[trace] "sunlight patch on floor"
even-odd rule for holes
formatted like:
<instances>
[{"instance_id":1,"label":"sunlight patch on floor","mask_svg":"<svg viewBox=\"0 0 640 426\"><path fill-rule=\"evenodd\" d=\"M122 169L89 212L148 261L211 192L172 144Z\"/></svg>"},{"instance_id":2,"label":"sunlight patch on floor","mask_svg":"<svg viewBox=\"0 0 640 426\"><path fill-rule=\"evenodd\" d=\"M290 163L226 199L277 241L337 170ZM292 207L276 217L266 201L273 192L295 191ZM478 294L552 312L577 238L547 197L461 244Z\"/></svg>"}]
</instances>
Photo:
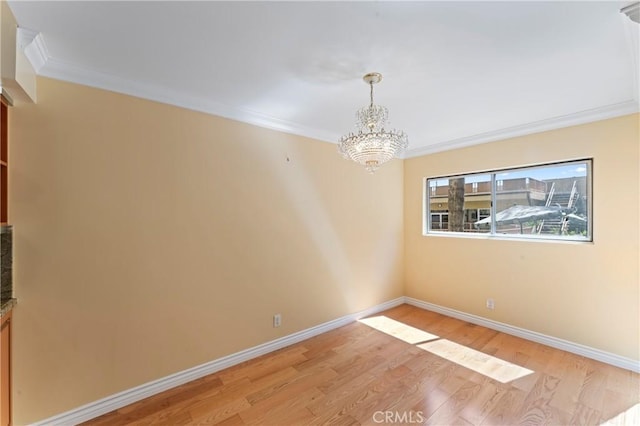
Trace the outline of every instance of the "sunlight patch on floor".
<instances>
[{"instance_id":1,"label":"sunlight patch on floor","mask_svg":"<svg viewBox=\"0 0 640 426\"><path fill-rule=\"evenodd\" d=\"M468 368L502 383L506 383L533 373L533 371L509 362L475 350L451 341L444 339L437 340L418 345L418 347L462 366Z\"/></svg>"},{"instance_id":2,"label":"sunlight patch on floor","mask_svg":"<svg viewBox=\"0 0 640 426\"><path fill-rule=\"evenodd\" d=\"M440 338L438 336L431 334L419 329L389 318L385 316L378 316L374 317L360 319L359 322L411 344L415 344Z\"/></svg>"},{"instance_id":3,"label":"sunlight patch on floor","mask_svg":"<svg viewBox=\"0 0 640 426\"><path fill-rule=\"evenodd\" d=\"M614 417L602 423L601 422L601 426L606 425L606 426L621 425L640 425L640 404L635 404L634 406Z\"/></svg>"}]
</instances>

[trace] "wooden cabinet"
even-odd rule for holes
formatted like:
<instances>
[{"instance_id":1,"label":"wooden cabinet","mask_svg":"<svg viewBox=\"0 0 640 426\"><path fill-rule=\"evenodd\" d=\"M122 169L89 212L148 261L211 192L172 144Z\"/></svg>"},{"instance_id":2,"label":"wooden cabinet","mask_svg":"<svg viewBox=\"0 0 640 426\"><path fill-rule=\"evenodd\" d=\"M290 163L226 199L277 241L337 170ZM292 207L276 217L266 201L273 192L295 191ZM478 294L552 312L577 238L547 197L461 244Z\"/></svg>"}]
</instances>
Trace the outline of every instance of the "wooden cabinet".
<instances>
[{"instance_id":1,"label":"wooden cabinet","mask_svg":"<svg viewBox=\"0 0 640 426\"><path fill-rule=\"evenodd\" d=\"M10 276L4 272L8 262L10 272L11 255L6 259L6 250L2 250L2 274L0 305L0 319L1 323L0 334L0 426L7 426L11 424L11 323L12 281ZM11 233L8 225L8 118L8 109L9 103L0 89L0 225L2 229L2 245L7 243L5 232L8 228ZM11 243L9 243L8 251L11 251Z\"/></svg>"},{"instance_id":2,"label":"wooden cabinet","mask_svg":"<svg viewBox=\"0 0 640 426\"><path fill-rule=\"evenodd\" d=\"M10 311L1 317L0 342L0 426L7 426L11 424L11 313Z\"/></svg>"},{"instance_id":3,"label":"wooden cabinet","mask_svg":"<svg viewBox=\"0 0 640 426\"><path fill-rule=\"evenodd\" d=\"M0 96L0 224L8 224L8 108L4 98Z\"/></svg>"},{"instance_id":4,"label":"wooden cabinet","mask_svg":"<svg viewBox=\"0 0 640 426\"><path fill-rule=\"evenodd\" d=\"M1 323L0 336L0 426L7 426L11 424L11 352L10 348L11 342L11 310L0 316ZM0 94L0 226L4 226L8 224L8 104L2 94ZM2 296L2 301L3 309L6 302ZM6 279L4 272L1 278Z\"/></svg>"}]
</instances>

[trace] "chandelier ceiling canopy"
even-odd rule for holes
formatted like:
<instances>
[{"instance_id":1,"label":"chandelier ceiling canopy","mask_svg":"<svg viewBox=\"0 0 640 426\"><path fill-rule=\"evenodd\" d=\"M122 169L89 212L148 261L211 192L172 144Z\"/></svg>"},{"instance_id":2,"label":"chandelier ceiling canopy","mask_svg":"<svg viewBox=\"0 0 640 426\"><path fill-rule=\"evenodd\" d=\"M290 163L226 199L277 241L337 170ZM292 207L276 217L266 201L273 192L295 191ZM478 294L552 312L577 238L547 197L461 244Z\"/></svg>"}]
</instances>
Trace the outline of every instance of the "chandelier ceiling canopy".
<instances>
[{"instance_id":1,"label":"chandelier ceiling canopy","mask_svg":"<svg viewBox=\"0 0 640 426\"><path fill-rule=\"evenodd\" d=\"M363 79L370 87L370 105L362 108L356 112L356 132L343 136L340 140L338 147L339 151L345 158L350 159L362 165L371 173L375 172L380 166L393 158L408 147L408 139L406 133L394 129L386 130L388 115L388 109L383 106L374 104L373 97L373 85L382 81L382 74L375 72L364 75Z\"/></svg>"}]
</instances>

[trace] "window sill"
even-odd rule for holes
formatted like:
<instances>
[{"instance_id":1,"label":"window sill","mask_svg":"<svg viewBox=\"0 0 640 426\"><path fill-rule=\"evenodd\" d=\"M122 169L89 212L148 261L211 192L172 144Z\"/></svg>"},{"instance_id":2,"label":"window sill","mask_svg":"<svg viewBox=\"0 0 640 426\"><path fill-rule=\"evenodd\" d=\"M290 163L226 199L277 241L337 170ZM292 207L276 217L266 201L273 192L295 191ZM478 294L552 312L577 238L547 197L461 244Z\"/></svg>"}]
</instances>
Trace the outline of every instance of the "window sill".
<instances>
[{"instance_id":1,"label":"window sill","mask_svg":"<svg viewBox=\"0 0 640 426\"><path fill-rule=\"evenodd\" d=\"M509 241L526 242L539 242L550 243L575 244L593 244L593 238L589 239L571 239L549 236L544 236L540 237L532 236L528 237L524 236L517 236L510 237L505 235L499 234L468 233L458 232L430 232L426 233L422 232L424 237L449 238L460 238L465 239L488 240Z\"/></svg>"}]
</instances>

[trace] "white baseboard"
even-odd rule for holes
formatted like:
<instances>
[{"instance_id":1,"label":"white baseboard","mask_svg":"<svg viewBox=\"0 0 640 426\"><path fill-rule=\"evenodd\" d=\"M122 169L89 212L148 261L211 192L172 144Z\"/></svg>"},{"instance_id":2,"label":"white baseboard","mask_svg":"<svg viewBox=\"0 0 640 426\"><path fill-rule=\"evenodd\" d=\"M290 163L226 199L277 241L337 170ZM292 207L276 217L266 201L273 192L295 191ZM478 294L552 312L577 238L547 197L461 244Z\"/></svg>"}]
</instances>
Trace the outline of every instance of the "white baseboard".
<instances>
[{"instance_id":1,"label":"white baseboard","mask_svg":"<svg viewBox=\"0 0 640 426\"><path fill-rule=\"evenodd\" d=\"M34 426L73 425L92 419L161 392L197 379L251 359L291 345L350 323L356 320L406 303L427 310L435 312L552 347L563 350L636 372L640 372L640 362L604 351L481 317L423 301L409 297L400 297L354 314L350 314L305 330L259 345L162 378L116 394L35 423Z\"/></svg>"},{"instance_id":2,"label":"white baseboard","mask_svg":"<svg viewBox=\"0 0 640 426\"><path fill-rule=\"evenodd\" d=\"M640 372L640 362L635 360L583 345L510 325L452 309L423 301L409 297L405 297L405 303L427 310L435 312L465 321L529 340L609 364L618 367L636 372Z\"/></svg>"},{"instance_id":3,"label":"white baseboard","mask_svg":"<svg viewBox=\"0 0 640 426\"><path fill-rule=\"evenodd\" d=\"M360 312L348 315L272 341L247 349L171 375L133 388L85 405L58 415L33 423L34 426L73 425L87 421L164 391L189 382L251 359L291 345L350 323L360 318L386 310L405 303L405 297L399 298L380 304Z\"/></svg>"}]
</instances>

